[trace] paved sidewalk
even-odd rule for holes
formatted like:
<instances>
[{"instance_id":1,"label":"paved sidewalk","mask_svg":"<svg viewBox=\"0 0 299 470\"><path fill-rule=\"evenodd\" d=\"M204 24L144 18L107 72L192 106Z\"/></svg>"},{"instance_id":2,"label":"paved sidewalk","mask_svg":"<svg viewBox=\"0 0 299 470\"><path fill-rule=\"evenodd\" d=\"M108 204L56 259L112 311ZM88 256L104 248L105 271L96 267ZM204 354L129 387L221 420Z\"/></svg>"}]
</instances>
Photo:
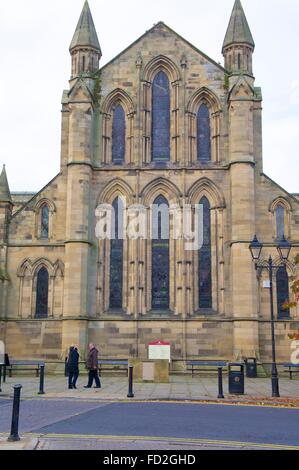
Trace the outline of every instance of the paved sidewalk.
<instances>
[{"instance_id":1,"label":"paved sidewalk","mask_svg":"<svg viewBox=\"0 0 299 470\"><path fill-rule=\"evenodd\" d=\"M127 399L128 385L127 377L102 377L102 390L91 389L87 390L83 388L86 383L86 376L81 376L78 382L78 390L67 390L67 380L63 377L47 376L45 380L45 390L46 394L42 396L38 395L39 385L39 379L19 375L12 378L7 378L7 382L2 385L2 393L0 393L0 407L2 402L1 398L8 398L13 396L13 385L19 383L23 385L22 398L60 399L68 399L116 401ZM192 379L190 376L172 376L169 384L134 383L135 400L143 400L147 401L156 400L166 401L171 400L178 401L182 400L195 401L216 400L218 395L218 384L217 377L196 377ZM286 378L280 378L280 384L281 400L271 398L271 378L251 379L246 379L245 386L245 395L240 397L228 395L227 377L224 377L224 392L227 401L265 402L288 403L299 407L299 380L290 380Z\"/></svg>"},{"instance_id":2,"label":"paved sidewalk","mask_svg":"<svg viewBox=\"0 0 299 470\"><path fill-rule=\"evenodd\" d=\"M215 441L200 439L162 439L130 438L91 438L87 436L85 439L79 438L33 436L29 434L22 437L22 441L15 443L7 443L7 436L0 438L0 451L5 451L9 450L16 451L68 451L72 450L97 451L119 451L123 450L127 451L131 450L152 451L165 451L169 450L174 451L196 451L219 450L225 451L232 450L298 450L298 448L278 445L255 444L236 442L229 442Z\"/></svg>"},{"instance_id":3,"label":"paved sidewalk","mask_svg":"<svg viewBox=\"0 0 299 470\"><path fill-rule=\"evenodd\" d=\"M19 442L8 442L7 438L9 437L7 436L3 437L0 437L0 450L3 451L11 450L15 451L34 450L36 449L39 444L39 439L36 437L27 436L23 437L22 438Z\"/></svg>"}]
</instances>

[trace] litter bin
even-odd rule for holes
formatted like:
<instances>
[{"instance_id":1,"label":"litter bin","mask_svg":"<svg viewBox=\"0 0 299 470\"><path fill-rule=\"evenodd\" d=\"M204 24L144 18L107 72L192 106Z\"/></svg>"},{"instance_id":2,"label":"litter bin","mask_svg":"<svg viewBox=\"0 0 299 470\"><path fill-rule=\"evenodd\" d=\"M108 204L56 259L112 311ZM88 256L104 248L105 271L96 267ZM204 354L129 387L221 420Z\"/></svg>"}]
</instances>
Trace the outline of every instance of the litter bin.
<instances>
[{"instance_id":1,"label":"litter bin","mask_svg":"<svg viewBox=\"0 0 299 470\"><path fill-rule=\"evenodd\" d=\"M229 383L229 394L234 395L244 395L245 391L244 366L245 368L244 364L238 363L231 363L228 365Z\"/></svg>"},{"instance_id":2,"label":"litter bin","mask_svg":"<svg viewBox=\"0 0 299 470\"><path fill-rule=\"evenodd\" d=\"M245 360L246 368L246 374L247 378L257 378L257 362L256 358L249 358Z\"/></svg>"}]
</instances>

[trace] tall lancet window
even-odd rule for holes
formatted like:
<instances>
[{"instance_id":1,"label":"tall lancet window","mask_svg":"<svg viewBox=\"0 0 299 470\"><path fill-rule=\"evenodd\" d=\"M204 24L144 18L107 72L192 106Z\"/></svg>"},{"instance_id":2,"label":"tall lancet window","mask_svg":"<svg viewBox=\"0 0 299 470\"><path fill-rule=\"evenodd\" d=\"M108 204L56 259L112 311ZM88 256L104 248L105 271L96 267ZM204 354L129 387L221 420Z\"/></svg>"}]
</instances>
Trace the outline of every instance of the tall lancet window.
<instances>
[{"instance_id":1,"label":"tall lancet window","mask_svg":"<svg viewBox=\"0 0 299 470\"><path fill-rule=\"evenodd\" d=\"M169 250L169 206L167 201L163 196L159 196L154 202L152 227L153 232L152 249L152 309L162 311L169 310L170 304L170 296L169 292L170 282L169 267L170 263Z\"/></svg>"},{"instance_id":2,"label":"tall lancet window","mask_svg":"<svg viewBox=\"0 0 299 470\"><path fill-rule=\"evenodd\" d=\"M41 211L41 238L44 239L48 239L49 237L49 208L47 204L46 204L42 206Z\"/></svg>"},{"instance_id":3,"label":"tall lancet window","mask_svg":"<svg viewBox=\"0 0 299 470\"><path fill-rule=\"evenodd\" d=\"M200 202L203 207L203 245L199 252L199 309L212 309L212 262L211 239L211 217L210 204L207 198L203 197Z\"/></svg>"},{"instance_id":4,"label":"tall lancet window","mask_svg":"<svg viewBox=\"0 0 299 470\"><path fill-rule=\"evenodd\" d=\"M288 301L289 299L289 282L287 270L285 266L283 266L278 269L276 277L277 293L277 301L278 319L289 318L290 316L290 311L289 309L285 310L283 307L284 303Z\"/></svg>"},{"instance_id":5,"label":"tall lancet window","mask_svg":"<svg viewBox=\"0 0 299 470\"><path fill-rule=\"evenodd\" d=\"M152 161L164 162L170 160L170 87L167 75L161 70L154 78L152 89Z\"/></svg>"},{"instance_id":6,"label":"tall lancet window","mask_svg":"<svg viewBox=\"0 0 299 470\"><path fill-rule=\"evenodd\" d=\"M113 114L112 135L112 160L113 164L118 165L123 164L125 159L126 137L126 123L125 112L121 104L118 104L115 109Z\"/></svg>"},{"instance_id":7,"label":"tall lancet window","mask_svg":"<svg viewBox=\"0 0 299 470\"><path fill-rule=\"evenodd\" d=\"M48 302L49 280L49 275L47 269L43 266L39 271L37 275L36 299L36 305L35 318L48 318Z\"/></svg>"},{"instance_id":8,"label":"tall lancet window","mask_svg":"<svg viewBox=\"0 0 299 470\"><path fill-rule=\"evenodd\" d=\"M199 109L197 116L197 157L199 162L204 163L211 161L211 134L210 113L209 109L206 104L202 104Z\"/></svg>"},{"instance_id":9,"label":"tall lancet window","mask_svg":"<svg viewBox=\"0 0 299 470\"><path fill-rule=\"evenodd\" d=\"M285 209L282 205L278 205L275 212L276 218L276 233L277 239L281 240L285 235Z\"/></svg>"},{"instance_id":10,"label":"tall lancet window","mask_svg":"<svg viewBox=\"0 0 299 470\"><path fill-rule=\"evenodd\" d=\"M114 217L114 223L112 229L112 234L113 238L110 243L110 309L122 309L123 305L123 254L124 250L123 233L123 211L124 211L122 199L118 197L113 201Z\"/></svg>"}]
</instances>

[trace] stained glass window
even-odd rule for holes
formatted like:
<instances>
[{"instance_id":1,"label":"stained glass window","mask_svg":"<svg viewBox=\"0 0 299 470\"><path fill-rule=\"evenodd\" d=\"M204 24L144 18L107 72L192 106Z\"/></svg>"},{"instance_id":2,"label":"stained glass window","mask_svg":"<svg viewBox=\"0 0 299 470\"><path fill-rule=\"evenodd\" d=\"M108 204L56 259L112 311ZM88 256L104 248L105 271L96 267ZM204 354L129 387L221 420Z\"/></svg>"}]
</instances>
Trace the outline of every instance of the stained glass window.
<instances>
[{"instance_id":1,"label":"stained glass window","mask_svg":"<svg viewBox=\"0 0 299 470\"><path fill-rule=\"evenodd\" d=\"M154 212L155 218L153 221L153 237L157 237L152 240L152 309L163 311L168 310L170 305L169 297L169 287L170 283L169 268L170 261L169 256L169 206L167 201L163 196L159 196L154 203L158 208L159 210ZM166 214L165 207L168 209Z\"/></svg>"},{"instance_id":2,"label":"stained glass window","mask_svg":"<svg viewBox=\"0 0 299 470\"><path fill-rule=\"evenodd\" d=\"M39 271L37 277L36 301L36 318L48 318L48 300L49 280L49 276L48 272L46 268L42 267Z\"/></svg>"},{"instance_id":3,"label":"stained glass window","mask_svg":"<svg viewBox=\"0 0 299 470\"><path fill-rule=\"evenodd\" d=\"M212 264L211 241L211 221L210 204L207 198L203 197L200 202L203 207L203 245L199 252L199 309L212 309Z\"/></svg>"},{"instance_id":4,"label":"stained glass window","mask_svg":"<svg viewBox=\"0 0 299 470\"><path fill-rule=\"evenodd\" d=\"M199 109L197 117L197 145L198 161L203 163L211 161L211 135L210 118L210 114L209 109L206 104L202 104Z\"/></svg>"},{"instance_id":5,"label":"stained glass window","mask_svg":"<svg viewBox=\"0 0 299 470\"><path fill-rule=\"evenodd\" d=\"M46 239L50 238L49 237L49 209L47 205L46 204L42 206L41 213L41 238Z\"/></svg>"},{"instance_id":6,"label":"stained glass window","mask_svg":"<svg viewBox=\"0 0 299 470\"><path fill-rule=\"evenodd\" d=\"M283 206L282 205L278 205L276 209L276 230L277 238L280 240L284 237L285 233L285 210Z\"/></svg>"},{"instance_id":7,"label":"stained glass window","mask_svg":"<svg viewBox=\"0 0 299 470\"><path fill-rule=\"evenodd\" d=\"M288 277L287 270L285 266L283 266L278 269L276 277L277 293L277 300L278 318L289 318L290 316L290 311L289 309L285 310L283 308L283 304L287 301L289 300L289 282Z\"/></svg>"},{"instance_id":8,"label":"stained glass window","mask_svg":"<svg viewBox=\"0 0 299 470\"><path fill-rule=\"evenodd\" d=\"M152 160L157 162L170 161L170 89L168 77L164 72L160 71L154 79L152 90Z\"/></svg>"},{"instance_id":9,"label":"stained glass window","mask_svg":"<svg viewBox=\"0 0 299 470\"><path fill-rule=\"evenodd\" d=\"M113 231L114 239L111 240L110 261L110 309L122 309L123 305L123 253L123 239L122 235L123 219L123 205L122 201L118 196L113 203L114 215L115 213Z\"/></svg>"},{"instance_id":10,"label":"stained glass window","mask_svg":"<svg viewBox=\"0 0 299 470\"><path fill-rule=\"evenodd\" d=\"M125 157L126 135L126 122L125 113L123 108L120 104L115 107L113 118L112 133L112 162L117 165L123 164Z\"/></svg>"}]
</instances>

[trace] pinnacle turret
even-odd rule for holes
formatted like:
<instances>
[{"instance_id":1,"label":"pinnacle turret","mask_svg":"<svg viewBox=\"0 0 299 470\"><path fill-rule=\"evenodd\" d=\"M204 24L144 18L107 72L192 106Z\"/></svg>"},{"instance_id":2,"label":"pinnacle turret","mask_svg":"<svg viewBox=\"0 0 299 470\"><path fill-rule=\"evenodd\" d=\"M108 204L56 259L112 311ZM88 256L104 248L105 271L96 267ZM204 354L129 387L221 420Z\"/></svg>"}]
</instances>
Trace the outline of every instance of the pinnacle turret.
<instances>
[{"instance_id":1,"label":"pinnacle turret","mask_svg":"<svg viewBox=\"0 0 299 470\"><path fill-rule=\"evenodd\" d=\"M235 2L226 34L223 45L223 49L233 44L247 44L250 46L255 47L255 45L248 23L240 0L235 0Z\"/></svg>"},{"instance_id":2,"label":"pinnacle turret","mask_svg":"<svg viewBox=\"0 0 299 470\"><path fill-rule=\"evenodd\" d=\"M235 0L234 6L232 12L223 45L222 52L225 58L225 67L231 72L244 73L252 76L252 58L255 47L255 45L247 20L240 0Z\"/></svg>"},{"instance_id":3,"label":"pinnacle turret","mask_svg":"<svg viewBox=\"0 0 299 470\"><path fill-rule=\"evenodd\" d=\"M81 74L95 73L99 68L99 62L102 55L101 49L88 1L86 0L76 29L70 46L70 51L72 58L72 79L77 77Z\"/></svg>"},{"instance_id":4,"label":"pinnacle turret","mask_svg":"<svg viewBox=\"0 0 299 470\"><path fill-rule=\"evenodd\" d=\"M84 4L82 12L76 29L70 46L70 51L78 47L89 47L97 50L101 55L101 49L96 30L90 9L89 5L87 0L86 0Z\"/></svg>"},{"instance_id":5,"label":"pinnacle turret","mask_svg":"<svg viewBox=\"0 0 299 470\"><path fill-rule=\"evenodd\" d=\"M4 164L0 177L0 202L12 203L12 201L9 187L8 182L5 165Z\"/></svg>"}]
</instances>

